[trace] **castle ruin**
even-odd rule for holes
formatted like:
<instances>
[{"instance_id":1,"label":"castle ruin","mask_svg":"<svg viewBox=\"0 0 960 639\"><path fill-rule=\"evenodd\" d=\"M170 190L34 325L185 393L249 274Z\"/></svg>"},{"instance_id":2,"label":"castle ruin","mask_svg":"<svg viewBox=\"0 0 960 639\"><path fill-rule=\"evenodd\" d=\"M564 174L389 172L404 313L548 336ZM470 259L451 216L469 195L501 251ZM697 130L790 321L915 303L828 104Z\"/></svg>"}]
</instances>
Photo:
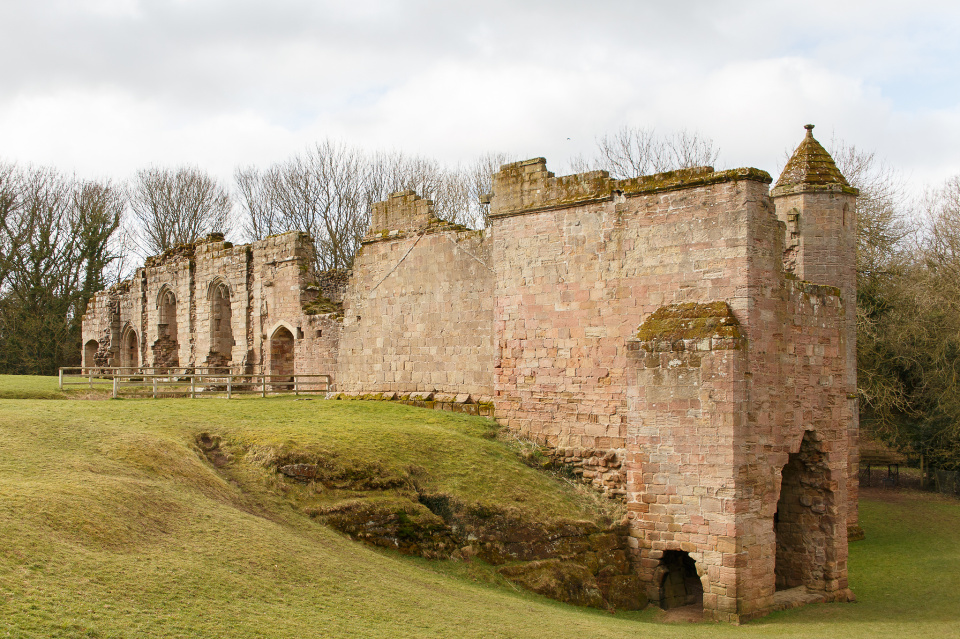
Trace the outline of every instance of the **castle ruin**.
<instances>
[{"instance_id":1,"label":"castle ruin","mask_svg":"<svg viewBox=\"0 0 960 639\"><path fill-rule=\"evenodd\" d=\"M851 188L809 128L773 189L767 172L750 168L716 172L710 166L617 181L601 171L556 178L542 158L504 165L494 177L488 229L470 230L436 219L431 202L404 191L377 205L351 273L310 274L310 238L293 232L237 247L216 236L148 259L135 277L95 296L83 320L84 366L204 367L273 374L329 373L339 396L366 394L461 407L491 407L498 422L543 446L587 480L627 504L634 563L651 599L667 606L701 599L706 617L740 623L781 606L784 592L800 590L818 600L847 600L847 529L857 530L857 436L855 306L856 189Z\"/></svg>"}]
</instances>

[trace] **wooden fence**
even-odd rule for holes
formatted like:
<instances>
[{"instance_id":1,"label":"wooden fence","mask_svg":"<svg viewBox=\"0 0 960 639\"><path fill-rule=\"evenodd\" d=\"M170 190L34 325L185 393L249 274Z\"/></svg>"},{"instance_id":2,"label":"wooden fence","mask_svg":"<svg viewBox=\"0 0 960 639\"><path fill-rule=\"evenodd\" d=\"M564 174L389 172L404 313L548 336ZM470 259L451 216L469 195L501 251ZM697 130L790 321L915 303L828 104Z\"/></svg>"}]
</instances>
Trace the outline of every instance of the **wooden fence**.
<instances>
[{"instance_id":1,"label":"wooden fence","mask_svg":"<svg viewBox=\"0 0 960 639\"><path fill-rule=\"evenodd\" d=\"M59 369L59 388L84 387L95 389L112 390L112 397L200 397L245 395L258 394L262 397L272 394L325 394L331 390L331 377L327 374L274 375L262 374L236 374L208 369L187 368L75 367L65 367Z\"/></svg>"}]
</instances>

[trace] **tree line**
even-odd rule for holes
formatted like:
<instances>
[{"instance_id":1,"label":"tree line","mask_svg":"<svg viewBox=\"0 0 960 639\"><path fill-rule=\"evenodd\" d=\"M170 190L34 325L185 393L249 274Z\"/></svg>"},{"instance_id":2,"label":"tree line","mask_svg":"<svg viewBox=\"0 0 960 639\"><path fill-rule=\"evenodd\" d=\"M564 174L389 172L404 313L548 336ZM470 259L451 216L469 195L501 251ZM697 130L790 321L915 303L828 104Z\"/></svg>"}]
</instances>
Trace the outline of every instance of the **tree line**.
<instances>
[{"instance_id":1,"label":"tree line","mask_svg":"<svg viewBox=\"0 0 960 639\"><path fill-rule=\"evenodd\" d=\"M263 168L252 166L237 169L232 188L196 166L150 167L140 170L126 184L78 179L51 168L0 163L0 373L54 375L59 367L79 364L82 317L93 294L118 281L146 256L157 255L180 244L189 244L213 232L226 233L231 239L249 241L292 230L308 232L316 244L314 271L350 268L363 235L368 231L373 203L385 200L391 192L411 189L434 201L438 217L476 229L486 225L487 207L479 197L490 190L493 173L512 158L502 154L486 154L467 166L448 167L432 159L398 153L370 153L328 139L289 159Z\"/></svg>"},{"instance_id":2,"label":"tree line","mask_svg":"<svg viewBox=\"0 0 960 639\"><path fill-rule=\"evenodd\" d=\"M515 159L503 154L487 154L467 166L448 167L433 159L399 153L369 152L327 139L292 157L265 167L239 167L229 187L196 166L152 167L138 171L126 184L81 180L51 169L0 164L0 374L55 374L58 367L79 363L81 317L92 294L115 282L136 261L215 232L232 231L235 239L251 241L290 230L307 231L315 241L315 271L349 267L368 227L372 205L395 191L410 189L434 201L438 217L476 229L486 226L488 211L480 196L491 190L491 178L501 164ZM837 141L829 149L849 182L859 189L857 275L858 385L862 427L869 433L940 468L960 470L960 175L912 200L902 175L871 153ZM627 127L598 139L593 155L570 159L572 171L603 169L620 178L717 163L719 151L712 141L694 132L661 133L652 129Z\"/></svg>"}]
</instances>

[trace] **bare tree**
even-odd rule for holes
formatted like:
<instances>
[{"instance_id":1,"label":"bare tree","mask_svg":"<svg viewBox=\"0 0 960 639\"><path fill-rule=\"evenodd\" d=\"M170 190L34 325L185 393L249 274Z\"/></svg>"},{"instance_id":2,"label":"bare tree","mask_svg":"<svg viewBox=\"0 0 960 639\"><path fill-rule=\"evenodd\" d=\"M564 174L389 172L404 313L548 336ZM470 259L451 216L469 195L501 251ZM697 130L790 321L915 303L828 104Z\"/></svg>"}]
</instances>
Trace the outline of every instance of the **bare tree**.
<instances>
[{"instance_id":1,"label":"bare tree","mask_svg":"<svg viewBox=\"0 0 960 639\"><path fill-rule=\"evenodd\" d=\"M465 169L464 174L466 195L463 207L463 217L457 221L471 228L483 228L489 225L489 204L482 202L484 196L492 192L492 176L500 170L501 166L515 160L513 156L503 153L488 153L481 156Z\"/></svg>"},{"instance_id":2,"label":"bare tree","mask_svg":"<svg viewBox=\"0 0 960 639\"><path fill-rule=\"evenodd\" d=\"M905 241L913 237L917 229L916 225L911 223L909 215L910 203L907 195L906 180L901 173L877 157L874 152L863 150L839 140L832 140L829 145L831 154L838 168L851 185L860 191L857 202L857 268L860 275L880 274L904 262Z\"/></svg>"},{"instance_id":3,"label":"bare tree","mask_svg":"<svg viewBox=\"0 0 960 639\"><path fill-rule=\"evenodd\" d=\"M489 192L492 174L504 160L504 156L485 156L467 170L451 170L432 159L395 152L369 154L335 141L327 140L319 143L304 153L263 170L253 167L246 167L235 172L241 207L245 214L245 231L251 239L261 239L271 234L294 230L310 233L314 241L316 257L314 268L318 271L350 267L361 240L368 231L373 204L386 199L390 193L409 189L434 202L436 215L440 218L473 227L485 222L486 211L479 201L481 194Z\"/></svg>"},{"instance_id":4,"label":"bare tree","mask_svg":"<svg viewBox=\"0 0 960 639\"><path fill-rule=\"evenodd\" d=\"M936 265L949 283L955 286L960 286L960 174L947 179L939 188L928 189L923 198L922 206L927 214L925 240L925 245L928 261ZM953 298L954 306L960 304L960 298Z\"/></svg>"},{"instance_id":5,"label":"bare tree","mask_svg":"<svg viewBox=\"0 0 960 639\"><path fill-rule=\"evenodd\" d=\"M328 140L314 146L306 152L262 171L254 167L238 170L235 175L246 219L245 230L252 239L260 239L272 234L295 230L309 233L315 242L316 252L315 269L319 271L337 268L348 268L370 221L366 195L368 166L361 153L340 143Z\"/></svg>"},{"instance_id":6,"label":"bare tree","mask_svg":"<svg viewBox=\"0 0 960 639\"><path fill-rule=\"evenodd\" d=\"M912 271L915 258L916 225L910 222L906 183L901 173L880 160L873 151L865 151L840 140L831 140L828 146L836 164L849 183L860 191L857 204L857 308L858 390L861 401L862 421L866 429L881 432L894 424L895 417L910 411L908 391L899 373L904 351L892 347L891 331L903 330L915 301L904 284Z\"/></svg>"},{"instance_id":7,"label":"bare tree","mask_svg":"<svg viewBox=\"0 0 960 639\"><path fill-rule=\"evenodd\" d=\"M254 166L250 166L237 169L234 175L239 197L239 203L244 212L244 233L248 238L259 239L287 230L280 215L276 199L278 195L276 191L278 176L275 169L261 170Z\"/></svg>"},{"instance_id":8,"label":"bare tree","mask_svg":"<svg viewBox=\"0 0 960 639\"><path fill-rule=\"evenodd\" d=\"M662 135L652 128L625 126L615 133L604 135L597 139L595 155L591 158L577 157L570 162L575 171L606 170L612 177L620 179L701 166L713 166L719 158L719 151L710 139L698 133L683 130Z\"/></svg>"},{"instance_id":9,"label":"bare tree","mask_svg":"<svg viewBox=\"0 0 960 639\"><path fill-rule=\"evenodd\" d=\"M217 181L199 168L187 166L182 166L175 169L158 168L154 167L138 171L129 190L130 205L138 232L140 249L147 254L157 254L181 244L193 242L211 232L223 232L232 207L230 195Z\"/></svg>"},{"instance_id":10,"label":"bare tree","mask_svg":"<svg viewBox=\"0 0 960 639\"><path fill-rule=\"evenodd\" d=\"M23 191L22 176L13 164L0 164L0 289L5 284L9 270L9 254L13 245L13 239L10 233L10 228L13 218L18 212L22 204L21 200Z\"/></svg>"}]
</instances>

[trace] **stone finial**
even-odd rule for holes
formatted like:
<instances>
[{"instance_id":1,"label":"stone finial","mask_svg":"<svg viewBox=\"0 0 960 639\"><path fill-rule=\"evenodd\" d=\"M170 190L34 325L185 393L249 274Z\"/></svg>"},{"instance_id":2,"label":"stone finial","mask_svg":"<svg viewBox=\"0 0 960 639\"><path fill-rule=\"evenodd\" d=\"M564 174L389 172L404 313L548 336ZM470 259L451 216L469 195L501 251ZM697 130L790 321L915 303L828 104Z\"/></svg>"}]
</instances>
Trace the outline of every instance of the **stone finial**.
<instances>
[{"instance_id":1,"label":"stone finial","mask_svg":"<svg viewBox=\"0 0 960 639\"><path fill-rule=\"evenodd\" d=\"M837 167L832 157L812 135L814 124L805 124L806 135L787 163L772 192L774 196L799 189L810 188L816 190L837 190L856 193Z\"/></svg>"}]
</instances>

